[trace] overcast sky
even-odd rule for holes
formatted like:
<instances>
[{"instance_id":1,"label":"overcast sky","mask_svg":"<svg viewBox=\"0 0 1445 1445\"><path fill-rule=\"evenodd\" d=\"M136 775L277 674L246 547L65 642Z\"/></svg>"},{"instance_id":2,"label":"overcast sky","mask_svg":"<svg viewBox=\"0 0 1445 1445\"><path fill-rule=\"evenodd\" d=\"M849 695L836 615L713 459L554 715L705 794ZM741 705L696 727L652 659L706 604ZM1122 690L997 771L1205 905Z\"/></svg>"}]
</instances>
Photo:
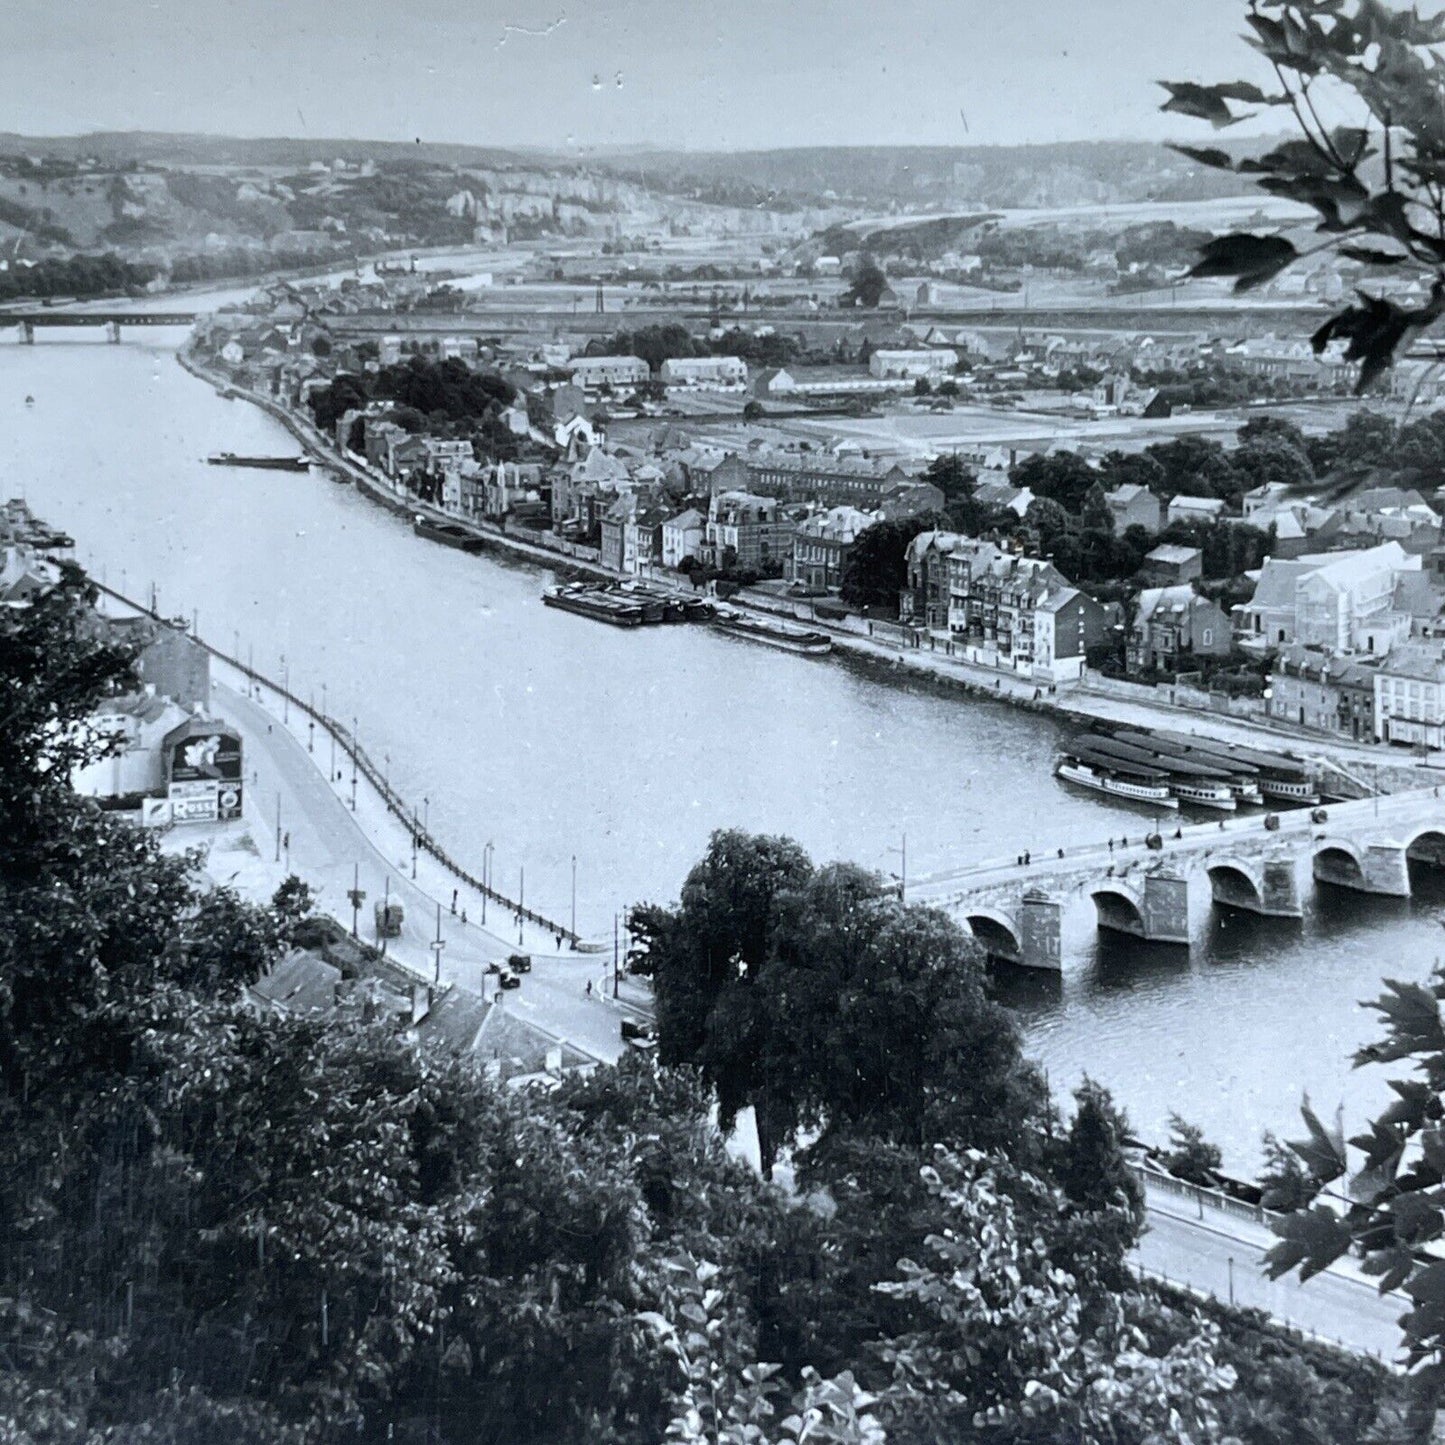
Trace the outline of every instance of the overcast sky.
<instances>
[{"instance_id":1,"label":"overcast sky","mask_svg":"<svg viewBox=\"0 0 1445 1445\"><path fill-rule=\"evenodd\" d=\"M1156 79L1263 78L1240 38L1244 0L766 0L235 0L0 0L0 128L35 134L141 129L583 148L594 145L743 149L820 144L973 144L1169 135L1209 143L1206 126L1159 117Z\"/></svg>"}]
</instances>

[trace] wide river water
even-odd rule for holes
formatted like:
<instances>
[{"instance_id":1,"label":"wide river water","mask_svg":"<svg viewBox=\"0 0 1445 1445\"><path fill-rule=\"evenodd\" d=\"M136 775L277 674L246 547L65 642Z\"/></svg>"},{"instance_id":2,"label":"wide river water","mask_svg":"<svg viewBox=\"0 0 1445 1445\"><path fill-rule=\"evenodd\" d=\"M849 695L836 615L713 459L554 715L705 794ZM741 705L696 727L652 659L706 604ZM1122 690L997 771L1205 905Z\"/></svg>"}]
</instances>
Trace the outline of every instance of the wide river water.
<instances>
[{"instance_id":1,"label":"wide river water","mask_svg":"<svg viewBox=\"0 0 1445 1445\"><path fill-rule=\"evenodd\" d=\"M7 495L24 493L42 518L74 533L83 562L138 597L155 584L163 612L198 615L203 636L252 654L259 671L289 674L292 690L359 722L362 742L407 796L427 802L431 830L474 871L492 840L497 884L510 891L524 865L528 903L565 918L575 855L580 932L608 934L615 911L638 899L671 900L715 827L790 833L819 860L842 857L895 873L905 833L909 874L1138 831L1141 817L1058 784L1050 768L1062 730L1049 719L894 681L839 660L799 658L688 626L621 632L540 605L546 570L465 555L415 538L406 524L326 477L208 467L208 452L294 453L285 430L245 402L223 400L173 360L180 332L132 328L118 347L84 331L41 331L36 346L0 344L0 472ZM1253 1170L1262 1129L1293 1132L1302 1090L1325 1115L1342 1103L1350 1130L1384 1097L1383 1079L1350 1072L1349 1053L1377 1031L1357 1000L1375 996L1381 975L1423 978L1439 953L1441 894L1427 878L1409 903L1318 895L1300 928L1198 912L1191 954L1098 939L1087 915L1071 914L1063 983L1029 977L1004 987L1056 1089L1071 1087L1085 1071L1110 1086L1144 1136L1162 1140L1171 1109L1201 1124L1236 1170Z\"/></svg>"}]
</instances>

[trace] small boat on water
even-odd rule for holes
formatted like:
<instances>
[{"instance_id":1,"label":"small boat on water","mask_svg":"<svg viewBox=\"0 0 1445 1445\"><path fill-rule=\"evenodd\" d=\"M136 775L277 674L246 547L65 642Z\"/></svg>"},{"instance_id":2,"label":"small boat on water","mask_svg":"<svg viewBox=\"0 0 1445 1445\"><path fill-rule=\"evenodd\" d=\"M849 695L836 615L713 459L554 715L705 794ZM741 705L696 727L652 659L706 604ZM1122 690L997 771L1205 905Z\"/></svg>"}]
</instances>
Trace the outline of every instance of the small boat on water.
<instances>
[{"instance_id":1,"label":"small boat on water","mask_svg":"<svg viewBox=\"0 0 1445 1445\"><path fill-rule=\"evenodd\" d=\"M1083 748L1078 748L1060 758L1055 770L1056 776L1064 780L1122 800L1147 806L1153 809L1178 809L1179 801L1171 793L1166 776L1140 765L1127 765L1095 755Z\"/></svg>"},{"instance_id":2,"label":"small boat on water","mask_svg":"<svg viewBox=\"0 0 1445 1445\"><path fill-rule=\"evenodd\" d=\"M719 611L712 621L714 625L728 634L797 653L816 655L826 654L831 650L832 640L827 634L770 618L750 616L731 611Z\"/></svg>"},{"instance_id":3,"label":"small boat on water","mask_svg":"<svg viewBox=\"0 0 1445 1445\"><path fill-rule=\"evenodd\" d=\"M622 627L639 627L645 620L642 606L592 584L560 584L544 590L541 599L544 605Z\"/></svg>"},{"instance_id":4,"label":"small boat on water","mask_svg":"<svg viewBox=\"0 0 1445 1445\"><path fill-rule=\"evenodd\" d=\"M413 530L416 535L471 553L481 552L484 546L482 539L458 524L433 520L417 513L413 521Z\"/></svg>"},{"instance_id":5,"label":"small boat on water","mask_svg":"<svg viewBox=\"0 0 1445 1445\"><path fill-rule=\"evenodd\" d=\"M310 460L307 456L278 457L244 456L229 452L223 452L207 457L208 464L216 465L295 472L307 472L310 468Z\"/></svg>"},{"instance_id":6,"label":"small boat on water","mask_svg":"<svg viewBox=\"0 0 1445 1445\"><path fill-rule=\"evenodd\" d=\"M33 395L27 394L24 400L26 407L32 406L36 403Z\"/></svg>"}]
</instances>

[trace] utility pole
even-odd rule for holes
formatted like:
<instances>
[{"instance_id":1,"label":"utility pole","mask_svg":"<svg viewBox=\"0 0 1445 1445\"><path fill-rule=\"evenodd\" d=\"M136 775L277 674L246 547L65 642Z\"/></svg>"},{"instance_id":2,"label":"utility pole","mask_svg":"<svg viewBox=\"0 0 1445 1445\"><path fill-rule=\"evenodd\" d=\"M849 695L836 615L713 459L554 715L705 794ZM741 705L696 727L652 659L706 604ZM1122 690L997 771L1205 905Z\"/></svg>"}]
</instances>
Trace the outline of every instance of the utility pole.
<instances>
[{"instance_id":1,"label":"utility pole","mask_svg":"<svg viewBox=\"0 0 1445 1445\"><path fill-rule=\"evenodd\" d=\"M366 896L365 892L359 888L359 863L355 863L354 868L354 876L353 887L347 894L352 907L353 917L352 934L353 938L358 938L358 915L360 907Z\"/></svg>"},{"instance_id":2,"label":"utility pole","mask_svg":"<svg viewBox=\"0 0 1445 1445\"><path fill-rule=\"evenodd\" d=\"M387 933L390 924L389 905L389 873L384 878L384 895L383 912L378 921L376 931L379 939L382 955L385 956L387 951Z\"/></svg>"},{"instance_id":3,"label":"utility pole","mask_svg":"<svg viewBox=\"0 0 1445 1445\"><path fill-rule=\"evenodd\" d=\"M357 767L357 756L359 749L359 718L353 717L352 746L351 750L353 766L351 784L351 809L355 814L357 799L357 784L358 780Z\"/></svg>"},{"instance_id":4,"label":"utility pole","mask_svg":"<svg viewBox=\"0 0 1445 1445\"><path fill-rule=\"evenodd\" d=\"M441 906L438 901L436 915L436 937L430 946L434 954L435 962L435 972L434 976L436 984L440 982L440 966L442 954L446 944L441 935Z\"/></svg>"},{"instance_id":5,"label":"utility pole","mask_svg":"<svg viewBox=\"0 0 1445 1445\"><path fill-rule=\"evenodd\" d=\"M282 835L281 820L281 795L278 790L277 796L275 842L275 861L279 863L281 859L281 839Z\"/></svg>"},{"instance_id":6,"label":"utility pole","mask_svg":"<svg viewBox=\"0 0 1445 1445\"><path fill-rule=\"evenodd\" d=\"M619 916L615 911L614 916L614 990L613 994L614 1000L618 999L620 988L620 964L619 941Z\"/></svg>"},{"instance_id":7,"label":"utility pole","mask_svg":"<svg viewBox=\"0 0 1445 1445\"><path fill-rule=\"evenodd\" d=\"M525 893L524 886L525 878L524 865L519 865L518 931L518 942L520 947L524 940L523 931L523 916L525 908Z\"/></svg>"},{"instance_id":8,"label":"utility pole","mask_svg":"<svg viewBox=\"0 0 1445 1445\"><path fill-rule=\"evenodd\" d=\"M483 857L482 923L485 926L488 895L490 890L490 875L491 857L494 845L490 840L484 845Z\"/></svg>"},{"instance_id":9,"label":"utility pole","mask_svg":"<svg viewBox=\"0 0 1445 1445\"><path fill-rule=\"evenodd\" d=\"M308 754L314 754L314 732L315 722L314 689L311 689L308 695Z\"/></svg>"},{"instance_id":10,"label":"utility pole","mask_svg":"<svg viewBox=\"0 0 1445 1445\"><path fill-rule=\"evenodd\" d=\"M417 875L417 861L418 843L417 818L415 808L413 808L413 826L411 832L411 876L414 881Z\"/></svg>"}]
</instances>

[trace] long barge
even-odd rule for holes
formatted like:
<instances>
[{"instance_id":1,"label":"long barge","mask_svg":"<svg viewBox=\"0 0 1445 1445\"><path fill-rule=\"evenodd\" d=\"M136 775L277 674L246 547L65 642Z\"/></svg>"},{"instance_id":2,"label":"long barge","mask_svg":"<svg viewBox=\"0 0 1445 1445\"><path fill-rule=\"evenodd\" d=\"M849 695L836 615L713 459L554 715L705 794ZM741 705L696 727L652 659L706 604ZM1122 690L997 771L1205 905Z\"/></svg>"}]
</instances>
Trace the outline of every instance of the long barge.
<instances>
[{"instance_id":1,"label":"long barge","mask_svg":"<svg viewBox=\"0 0 1445 1445\"><path fill-rule=\"evenodd\" d=\"M732 612L718 612L712 624L727 634L796 653L811 655L824 655L832 649L832 639L827 634L768 618L757 618Z\"/></svg>"},{"instance_id":2,"label":"long barge","mask_svg":"<svg viewBox=\"0 0 1445 1445\"><path fill-rule=\"evenodd\" d=\"M309 472L311 459L304 455L287 457L241 456L227 451L211 455L206 459L210 465L295 472Z\"/></svg>"},{"instance_id":3,"label":"long barge","mask_svg":"<svg viewBox=\"0 0 1445 1445\"><path fill-rule=\"evenodd\" d=\"M480 553L485 545L483 539L470 530L455 523L436 521L418 513L413 520L413 530L416 535L470 553Z\"/></svg>"},{"instance_id":4,"label":"long barge","mask_svg":"<svg viewBox=\"0 0 1445 1445\"><path fill-rule=\"evenodd\" d=\"M1166 776L1171 792L1180 802L1225 811L1234 811L1237 807L1237 801L1228 783L1228 774L1219 769L1137 748L1109 737L1100 736L1089 739L1090 749L1099 756L1117 759L1120 763L1146 767Z\"/></svg>"},{"instance_id":5,"label":"long barge","mask_svg":"<svg viewBox=\"0 0 1445 1445\"><path fill-rule=\"evenodd\" d=\"M544 590L541 599L544 605L617 626L630 628L644 625L644 608L594 586L585 584L560 584Z\"/></svg>"}]
</instances>

